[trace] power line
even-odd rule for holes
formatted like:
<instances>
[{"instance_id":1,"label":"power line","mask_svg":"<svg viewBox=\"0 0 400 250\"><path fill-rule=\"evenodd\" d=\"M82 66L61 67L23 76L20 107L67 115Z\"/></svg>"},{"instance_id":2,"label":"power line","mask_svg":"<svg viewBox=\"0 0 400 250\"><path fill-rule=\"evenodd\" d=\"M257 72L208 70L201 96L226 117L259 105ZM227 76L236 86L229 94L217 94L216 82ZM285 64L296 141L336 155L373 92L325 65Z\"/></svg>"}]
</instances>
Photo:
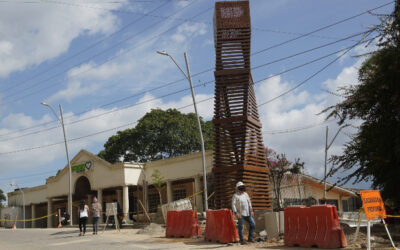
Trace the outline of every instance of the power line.
<instances>
[{"instance_id":1,"label":"power line","mask_svg":"<svg viewBox=\"0 0 400 250\"><path fill-rule=\"evenodd\" d=\"M0 181L8 180L13 179L19 179L31 177L38 176L40 176L51 173L54 173L54 169L53 171L50 171L38 173L29 175L19 176L10 177L4 178L0 178Z\"/></svg>"},{"instance_id":2,"label":"power line","mask_svg":"<svg viewBox=\"0 0 400 250\"><path fill-rule=\"evenodd\" d=\"M362 41L361 41L357 43L350 47L343 53L314 73L298 84L292 88L273 98L269 100L258 105L258 107L259 107L274 101L287 94L293 91L303 85L316 76L341 58L346 54L352 49L358 45L361 44ZM376 38L372 38L371 40L375 39Z\"/></svg>"},{"instance_id":3,"label":"power line","mask_svg":"<svg viewBox=\"0 0 400 250\"><path fill-rule=\"evenodd\" d=\"M364 40L366 41L361 41L345 49L343 49L340 51L346 50L344 53L326 65L315 73L309 77L304 81L297 85L293 88L291 90L287 91L272 99L257 106L259 107L279 98L293 90L299 87L307 81L325 69L347 53L353 48L358 45L362 43L368 42L368 40ZM63 141L59 142L40 146L22 149L6 152L0 152L0 155L3 155L16 153L34 150L38 149L45 148L57 145L64 143ZM111 131L118 129L136 124L138 121L131 123L112 128L87 135L75 138L68 140L69 142L78 140L93 136ZM318 58L303 64L281 72L281 74L288 72L289 70L293 70L298 68L323 59L327 57L338 53L337 51L323 57ZM269 78L275 77L279 74L276 74L263 79L259 80L253 83L255 84L265 80ZM199 103L213 99L213 98L208 98L198 102ZM111 113L110 111L105 113L94 116L97 117L106 114ZM177 108L179 110L191 106L192 104L183 107ZM87 118L81 120L87 120ZM194 86L198 87L199 85ZM128 107L124 107L125 109ZM370 38L373 39L375 38Z\"/></svg>"},{"instance_id":4,"label":"power line","mask_svg":"<svg viewBox=\"0 0 400 250\"><path fill-rule=\"evenodd\" d=\"M82 136L67 140L69 142L75 141L90 137L108 132L126 127L134 125L138 123L138 121L122 125L105 130L100 131L90 134ZM59 142L49 144L33 147L16 150L7 152L0 152L0 155L5 155L23 152L39 149L50 147L62 144L65 142L63 141ZM197 102L197 103L201 103L213 99L213 97L211 98L207 98ZM194 104L189 104L176 109L178 110L186 108L191 106Z\"/></svg>"},{"instance_id":5,"label":"power line","mask_svg":"<svg viewBox=\"0 0 400 250\"><path fill-rule=\"evenodd\" d=\"M320 123L306 126L296 128L284 129L268 131L263 131L263 134L268 134L272 135L276 134L289 133L296 132L320 126L326 123L332 122L334 120L328 120L330 121L325 121ZM38 173L30 175L21 176L17 176L5 178L0 178L0 181L14 179L19 179L37 176L42 176L51 173L55 172L53 171L48 171L46 172ZM206 100L210 100L213 98L207 98L207 99L200 101L203 102ZM183 107L184 108L191 106L192 105L188 105Z\"/></svg>"},{"instance_id":6,"label":"power line","mask_svg":"<svg viewBox=\"0 0 400 250\"><path fill-rule=\"evenodd\" d=\"M308 36L312 34L322 30L336 25L347 21L355 18L371 11L381 8L390 4L394 2L390 2L390 3L385 4L363 12L358 14L336 22L313 31L307 33L295 38L287 40L283 42L253 53L252 55L255 55L268 50L278 47L296 40L306 36ZM53 85L54 86L47 87L43 89L43 88L38 91L32 93L13 100L3 103L4 104L10 103L32 95L40 92L44 90L55 86ZM97 66L97 67L102 65L109 61L113 60L114 59L120 55L117 55L106 61L98 65ZM78 75L86 72L92 70L90 67L87 71L81 72ZM46 81L49 80L48 78Z\"/></svg>"},{"instance_id":7,"label":"power line","mask_svg":"<svg viewBox=\"0 0 400 250\"><path fill-rule=\"evenodd\" d=\"M285 31L270 29L256 27L252 27L252 30L260 31L265 32L281 34L289 35L293 36L294 35L299 36L306 35L303 33L293 32L289 31ZM338 38L335 37L327 36L315 35L308 35L308 37L310 37L324 39L333 40ZM357 40L353 40L351 41L355 41Z\"/></svg>"},{"instance_id":8,"label":"power line","mask_svg":"<svg viewBox=\"0 0 400 250\"><path fill-rule=\"evenodd\" d=\"M81 115L89 112L93 110L93 109L101 108L130 99L131 98L139 96L143 94L164 88L173 84L177 83L187 79L185 78L181 78L181 79L170 82L155 88L150 89L131 95L121 98L93 108L92 109L88 109L77 113L73 115L65 116L64 119L66 119L77 115ZM8 133L2 134L0 134L0 138L1 137L14 134L34 128L40 127L46 125L56 122L58 122L58 120L54 120L47 122L43 123L16 131ZM192 75L192 77L194 77L209 71L208 69L207 71L203 71ZM57 128L60 126L58 124L57 126L49 128L49 130L52 129ZM37 132L31 132L33 133L28 133L30 134L34 134ZM14 138L20 138L20 136L16 137Z\"/></svg>"},{"instance_id":9,"label":"power line","mask_svg":"<svg viewBox=\"0 0 400 250\"><path fill-rule=\"evenodd\" d=\"M384 4L374 8L355 15L338 21L336 22L322 27L307 33L291 39L287 40L283 42L269 47L265 49L259 51L253 54L254 55L261 53L276 47L281 46L283 45L299 39L312 34L331 27L345 22L365 14L370 12L371 11L384 7L393 3L394 3L392 0L391 2Z\"/></svg>"},{"instance_id":10,"label":"power line","mask_svg":"<svg viewBox=\"0 0 400 250\"><path fill-rule=\"evenodd\" d=\"M14 96L26 91L51 80L67 72L71 69L82 65L88 61L105 53L117 47L123 43L150 29L150 28L159 24L163 22L164 20L154 23L146 28L131 36L96 54L75 65L44 80L38 83L13 94L7 96L2 99L7 99ZM152 40L180 26L182 23L176 25L151 38L144 41L138 45L135 45L135 47L132 47L107 59L103 62L95 66L98 67L104 65L104 64L130 52L142 46L147 44ZM42 88L37 91L31 93L6 102L2 102L2 104L6 104L14 102L22 99L37 93L41 93L43 91L52 88L58 85L52 85ZM69 77L69 79L73 79L82 74L90 71L95 68L90 68L80 72L74 75ZM209 8L201 12L191 18L193 19L209 11L212 8ZM183 9L183 8L171 15L172 16L176 14ZM57 82L62 82L66 80L62 79ZM185 8L189 6L185 6Z\"/></svg>"},{"instance_id":11,"label":"power line","mask_svg":"<svg viewBox=\"0 0 400 250\"><path fill-rule=\"evenodd\" d=\"M133 107L139 105L150 102L172 95L183 92L190 88L186 88L173 92L151 99L142 102L124 106L117 109L112 110L82 119L76 120L66 124L68 125L80 122L98 117L115 112ZM348 47L348 48L342 49L329 54L307 62L302 64L295 67L290 68L281 72L277 74L272 75L257 81L254 83L256 84L267 79L278 76L296 69L300 68L338 53L352 47ZM59 127L59 125L53 127L13 137L4 139L0 141L7 141L31 135L49 131ZM253 67L252 69L256 69L282 60L279 59L274 61ZM209 84L215 82L213 80L198 84L194 86L195 88ZM303 52L301 52L282 58L286 59L303 54ZM113 102L100 106L102 107L107 106L115 103L120 101L113 101ZM144 90L142 93L137 94L133 95L136 96L149 92ZM74 115L80 115L89 112L89 111L85 111L80 113ZM204 72L197 73L197 75L205 72L207 71L202 71ZM167 85L164 85L157 88L165 87ZM168 85L178 81L173 82L166 84ZM125 100L128 98L124 98L119 100ZM311 51L312 49L305 51ZM6 133L2 136L7 135ZM185 79L181 79L180 81Z\"/></svg>"},{"instance_id":12,"label":"power line","mask_svg":"<svg viewBox=\"0 0 400 250\"><path fill-rule=\"evenodd\" d=\"M12 86L2 90L2 92L6 92L27 82L32 80L45 73L51 70L77 56L82 54L84 52L89 50L107 40L141 20L151 13L155 12L156 11L161 8L168 3L168 0L166 0L166 1L157 7L146 13L141 17L134 20L125 25L121 28L115 32L114 32L99 40L79 51L78 52L55 64L45 70L38 73L20 82L12 84Z\"/></svg>"},{"instance_id":13,"label":"power line","mask_svg":"<svg viewBox=\"0 0 400 250\"><path fill-rule=\"evenodd\" d=\"M278 59L274 61L263 64L253 68L251 69L256 69L260 67L263 67L270 64L284 60L300 55L313 51L319 49L326 47L330 45L335 44L342 41L349 40L349 39L354 37L359 36L365 33L366 32L360 32L352 35L348 36L345 37L332 42L321 45L310 49L299 52L300 53L293 54L289 56Z\"/></svg>"},{"instance_id":14,"label":"power line","mask_svg":"<svg viewBox=\"0 0 400 250\"><path fill-rule=\"evenodd\" d=\"M336 40L336 41L325 44L297 53L266 63L256 66L251 69L256 69L281 61L303 54L322 48L331 45L348 39L359 35L364 33L358 33ZM152 89L143 91L142 92L115 100L97 107L95 108L101 108L117 103L124 101L131 98L139 96L146 93L166 87L178 82L185 80L185 77L177 80L173 81ZM53 120L53 121L40 124L27 128L17 131L0 135L0 137L18 133L19 132L27 130L32 128L39 127L46 125L50 123L57 122L57 120ZM192 75L194 77L205 73L214 70L211 68ZM88 112L93 109L87 109L89 110L82 111L74 115L80 115ZM36 134L36 131L28 134L26 135ZM51 127L54 129L60 126L55 126L57 127ZM21 136L11 138L19 138L23 136Z\"/></svg>"},{"instance_id":15,"label":"power line","mask_svg":"<svg viewBox=\"0 0 400 250\"><path fill-rule=\"evenodd\" d=\"M272 135L276 134L291 133L305 130L316 127L320 126L326 123L332 122L334 120L329 120L327 121L326 121L316 124L309 125L301 127L294 128L288 129L284 129L269 131L263 131L263 134L267 134Z\"/></svg>"}]
</instances>

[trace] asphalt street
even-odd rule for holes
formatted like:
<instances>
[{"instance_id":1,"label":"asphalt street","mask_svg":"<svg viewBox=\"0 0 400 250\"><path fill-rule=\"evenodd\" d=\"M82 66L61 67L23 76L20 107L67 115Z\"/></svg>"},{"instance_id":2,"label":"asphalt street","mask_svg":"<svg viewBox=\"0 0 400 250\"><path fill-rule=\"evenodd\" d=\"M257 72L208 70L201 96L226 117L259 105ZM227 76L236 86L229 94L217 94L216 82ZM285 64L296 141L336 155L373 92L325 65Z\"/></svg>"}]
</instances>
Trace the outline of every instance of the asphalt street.
<instances>
[{"instance_id":1,"label":"asphalt street","mask_svg":"<svg viewBox=\"0 0 400 250\"><path fill-rule=\"evenodd\" d=\"M93 235L91 230L84 236L79 236L79 229L73 228L51 229L8 229L0 228L0 249L12 250L43 249L72 249L76 250L81 249L94 249L98 250L107 249L116 249L120 250L125 249L214 249L222 248L235 249L255 249L255 247L249 246L241 246L237 244L230 245L206 242L202 239L168 239L161 233L151 235L147 234L137 234L138 229L124 229L119 232L112 230L101 232L97 235Z\"/></svg>"},{"instance_id":2,"label":"asphalt street","mask_svg":"<svg viewBox=\"0 0 400 250\"><path fill-rule=\"evenodd\" d=\"M185 239L181 238L171 239L165 238L165 233L145 234L138 234L139 229L124 229L119 232L112 230L101 232L97 235L93 235L90 229L88 233L84 236L79 236L79 229L75 228L49 229L8 229L0 228L0 250L6 250L55 249L59 250L68 249L78 250L83 249L94 249L98 250L109 249L119 249L117 250L132 249L138 250L147 249L290 249L301 250L305 248L286 248L282 246L272 245L264 243L256 243L244 246L237 244L222 244L210 242L206 242L203 238L195 239Z\"/></svg>"}]
</instances>

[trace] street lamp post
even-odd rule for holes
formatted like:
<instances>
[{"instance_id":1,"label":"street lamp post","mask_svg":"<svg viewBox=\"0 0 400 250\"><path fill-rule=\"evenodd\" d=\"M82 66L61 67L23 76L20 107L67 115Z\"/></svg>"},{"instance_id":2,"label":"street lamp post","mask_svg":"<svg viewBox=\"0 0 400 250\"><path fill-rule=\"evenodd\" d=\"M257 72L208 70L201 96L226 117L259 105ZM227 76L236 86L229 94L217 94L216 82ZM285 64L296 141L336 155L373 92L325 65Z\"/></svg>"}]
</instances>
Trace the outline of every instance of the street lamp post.
<instances>
[{"instance_id":1,"label":"street lamp post","mask_svg":"<svg viewBox=\"0 0 400 250\"><path fill-rule=\"evenodd\" d=\"M54 109L51 105L44 102L41 102L42 105L46 106L51 109L51 110L61 124L62 125L64 140L66 152L67 162L68 160L69 178L69 185L68 204L68 210L70 217L70 224L72 227L73 221L72 201L72 182L71 178L72 178L71 170L71 166L70 162L68 149L66 135L63 117L63 113L61 104L59 105L60 113L60 117L59 117Z\"/></svg>"},{"instance_id":2,"label":"street lamp post","mask_svg":"<svg viewBox=\"0 0 400 250\"><path fill-rule=\"evenodd\" d=\"M205 155L204 139L203 136L200 120L198 113L197 108L194 91L192 81L189 65L188 61L187 54L188 53L184 52L184 56L187 70L187 74L186 74L171 55L164 51L157 51L158 54L170 57L171 59L179 69L188 81L189 81L195 112L197 119L198 127L200 135L202 154L203 175L204 195L204 206L206 212L208 209L208 198L206 170Z\"/></svg>"},{"instance_id":3,"label":"street lamp post","mask_svg":"<svg viewBox=\"0 0 400 250\"><path fill-rule=\"evenodd\" d=\"M14 182L9 185L11 186L16 186L22 194L23 206L23 227L25 230L25 202L24 193L23 191L16 182Z\"/></svg>"},{"instance_id":4,"label":"street lamp post","mask_svg":"<svg viewBox=\"0 0 400 250\"><path fill-rule=\"evenodd\" d=\"M325 149L325 153L324 170L324 188L323 201L325 205L326 203L326 188L327 170L327 159L328 151L334 141L338 135L341 130L346 127L351 125L346 124L346 125L341 126L336 133L332 140L328 146L328 126L326 126L326 134Z\"/></svg>"}]
</instances>

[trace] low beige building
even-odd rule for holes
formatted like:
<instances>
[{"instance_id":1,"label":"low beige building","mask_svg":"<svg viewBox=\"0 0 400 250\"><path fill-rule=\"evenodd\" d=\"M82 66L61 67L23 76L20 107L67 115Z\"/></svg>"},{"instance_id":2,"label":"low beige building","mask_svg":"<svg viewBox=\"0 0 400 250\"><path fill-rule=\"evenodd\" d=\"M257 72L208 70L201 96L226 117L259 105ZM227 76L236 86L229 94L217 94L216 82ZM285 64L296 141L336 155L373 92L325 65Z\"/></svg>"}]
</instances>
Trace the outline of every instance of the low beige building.
<instances>
[{"instance_id":1,"label":"low beige building","mask_svg":"<svg viewBox=\"0 0 400 250\"><path fill-rule=\"evenodd\" d=\"M134 219L139 220L145 219L144 210L153 213L159 210L160 200L157 189L153 186L154 182L152 175L157 170L164 179L165 183L161 190L161 199L163 204L195 195L193 201L198 211L203 211L203 193L197 194L203 190L203 173L201 152L194 153L172 158L145 163L128 163L124 162L112 164L85 150L81 150L71 161L72 171L73 215L73 223L77 224L77 212L80 201L84 198L89 205L95 195L104 208L106 203L118 202L119 214L124 216L125 220L129 223ZM23 189L25 196L25 210L26 218L36 218L52 214L60 209L61 213L67 210L67 201L69 186L68 165L54 176L47 178L45 185ZM323 186L317 178L302 174L300 179L291 179L281 188L283 206L304 204L308 201L315 200L312 204L318 204L323 195ZM334 187L327 195L328 202L336 205L339 211L346 211L345 207L349 207L349 200L358 197L352 190L340 187ZM26 223L26 227L56 227L58 222L53 215L47 218ZM21 207L23 203L21 193L18 189L13 192L8 193L8 207L16 206ZM212 150L207 150L206 155L206 162L207 174L211 174L212 164ZM212 209L212 198L208 203Z\"/></svg>"},{"instance_id":2,"label":"low beige building","mask_svg":"<svg viewBox=\"0 0 400 250\"><path fill-rule=\"evenodd\" d=\"M323 198L324 196L324 185L323 180L304 174L286 174L280 188L281 197L280 202L282 207L297 205L313 205L324 204ZM335 185L327 181L326 190L327 188L326 197L326 203L336 206L338 212L356 211L361 204L358 193L351 189ZM273 193L273 197L277 203L275 192ZM273 190L274 191L276 187L272 186Z\"/></svg>"},{"instance_id":3,"label":"low beige building","mask_svg":"<svg viewBox=\"0 0 400 250\"><path fill-rule=\"evenodd\" d=\"M128 222L133 219L138 219L138 213L142 213L145 207L150 213L155 212L160 204L158 192L153 185L154 181L152 175L156 169L167 183L161 190L163 204L191 196L203 190L202 165L201 152L186 155L152 162L144 164L123 162L112 164L85 150L81 150L71 161L72 171L73 215L73 223L77 225L77 212L80 201L84 198L89 205L95 195L104 208L106 203L113 202L118 202L120 212ZM45 185L28 188L24 188L26 218L37 218L53 213L59 209L63 212L67 210L67 204L69 185L68 165L54 176L47 178ZM48 217L47 220L39 220L27 223L27 227L56 227L58 222L52 217ZM23 206L22 195L18 189L13 192L8 193L8 206ZM195 203L198 211L203 211L203 194L196 194ZM212 151L206 151L206 162L207 172L211 173Z\"/></svg>"}]
</instances>

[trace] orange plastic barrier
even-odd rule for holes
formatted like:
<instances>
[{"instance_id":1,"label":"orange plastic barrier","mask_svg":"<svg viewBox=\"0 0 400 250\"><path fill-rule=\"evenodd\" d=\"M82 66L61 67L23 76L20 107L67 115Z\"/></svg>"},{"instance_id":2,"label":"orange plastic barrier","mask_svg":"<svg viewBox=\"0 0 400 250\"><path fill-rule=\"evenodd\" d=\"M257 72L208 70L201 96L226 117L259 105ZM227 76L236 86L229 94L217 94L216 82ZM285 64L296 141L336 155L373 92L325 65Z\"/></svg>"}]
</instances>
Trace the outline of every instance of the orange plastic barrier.
<instances>
[{"instance_id":1,"label":"orange plastic barrier","mask_svg":"<svg viewBox=\"0 0 400 250\"><path fill-rule=\"evenodd\" d=\"M166 233L166 237L182 237L189 238L189 237L201 235L201 230L198 221L197 212L193 210L189 210L173 211L172 210L167 213Z\"/></svg>"},{"instance_id":2,"label":"orange plastic barrier","mask_svg":"<svg viewBox=\"0 0 400 250\"><path fill-rule=\"evenodd\" d=\"M207 210L206 215L206 226L204 238L209 241L224 243L239 242L239 237L233 218L232 211L227 209L222 209L218 210Z\"/></svg>"},{"instance_id":3,"label":"orange plastic barrier","mask_svg":"<svg viewBox=\"0 0 400 250\"><path fill-rule=\"evenodd\" d=\"M316 247L321 248L338 248L347 246L347 242L343 231L340 226L339 220L337 215L336 206L328 205L322 205L320 206L312 206L309 208L302 206L285 208L284 210L285 228L284 226L285 245L288 246Z\"/></svg>"}]
</instances>

